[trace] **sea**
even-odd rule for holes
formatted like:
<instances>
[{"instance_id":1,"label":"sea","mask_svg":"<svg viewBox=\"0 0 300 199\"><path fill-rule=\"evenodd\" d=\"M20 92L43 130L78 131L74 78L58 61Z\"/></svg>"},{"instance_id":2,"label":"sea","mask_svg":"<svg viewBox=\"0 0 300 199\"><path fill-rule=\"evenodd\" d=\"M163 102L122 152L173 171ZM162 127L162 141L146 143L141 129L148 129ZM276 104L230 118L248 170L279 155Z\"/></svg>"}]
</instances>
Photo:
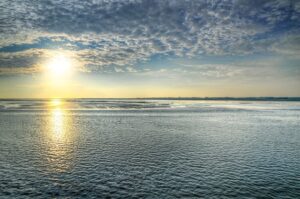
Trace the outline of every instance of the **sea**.
<instances>
[{"instance_id":1,"label":"sea","mask_svg":"<svg viewBox=\"0 0 300 199\"><path fill-rule=\"evenodd\" d=\"M143 99L1 99L0 103L0 198L300 198L300 101L252 100L219 100Z\"/></svg>"}]
</instances>

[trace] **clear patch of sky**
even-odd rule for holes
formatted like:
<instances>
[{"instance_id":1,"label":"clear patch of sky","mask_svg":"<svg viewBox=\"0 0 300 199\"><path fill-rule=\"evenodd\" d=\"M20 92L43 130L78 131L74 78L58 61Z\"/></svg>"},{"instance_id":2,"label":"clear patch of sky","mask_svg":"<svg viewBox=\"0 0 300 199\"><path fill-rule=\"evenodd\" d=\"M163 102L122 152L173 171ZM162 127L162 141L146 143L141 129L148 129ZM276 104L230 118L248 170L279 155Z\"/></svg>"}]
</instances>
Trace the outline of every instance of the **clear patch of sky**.
<instances>
[{"instance_id":1,"label":"clear patch of sky","mask_svg":"<svg viewBox=\"0 0 300 199\"><path fill-rule=\"evenodd\" d=\"M189 65L210 64L230 64L238 62L244 62L256 60L256 61L268 59L274 57L274 54L268 53L254 53L256 54L242 55L201 55L197 57L192 58L173 56L155 55L150 58L149 60L150 61L137 63L138 66L142 68L150 68L154 70L157 69L164 69L183 66L184 64Z\"/></svg>"}]
</instances>

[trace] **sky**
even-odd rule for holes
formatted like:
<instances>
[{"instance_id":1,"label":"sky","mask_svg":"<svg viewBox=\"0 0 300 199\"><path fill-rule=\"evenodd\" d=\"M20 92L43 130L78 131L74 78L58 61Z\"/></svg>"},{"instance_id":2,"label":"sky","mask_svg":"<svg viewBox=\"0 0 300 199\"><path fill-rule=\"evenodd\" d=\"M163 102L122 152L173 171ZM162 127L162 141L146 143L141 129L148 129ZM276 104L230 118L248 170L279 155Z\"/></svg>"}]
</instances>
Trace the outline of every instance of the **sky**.
<instances>
[{"instance_id":1,"label":"sky","mask_svg":"<svg viewBox=\"0 0 300 199\"><path fill-rule=\"evenodd\" d=\"M300 96L300 1L292 0L145 0L0 0L0 98L85 98L97 97L101 98L118 97L246 97L273 96Z\"/></svg>"}]
</instances>

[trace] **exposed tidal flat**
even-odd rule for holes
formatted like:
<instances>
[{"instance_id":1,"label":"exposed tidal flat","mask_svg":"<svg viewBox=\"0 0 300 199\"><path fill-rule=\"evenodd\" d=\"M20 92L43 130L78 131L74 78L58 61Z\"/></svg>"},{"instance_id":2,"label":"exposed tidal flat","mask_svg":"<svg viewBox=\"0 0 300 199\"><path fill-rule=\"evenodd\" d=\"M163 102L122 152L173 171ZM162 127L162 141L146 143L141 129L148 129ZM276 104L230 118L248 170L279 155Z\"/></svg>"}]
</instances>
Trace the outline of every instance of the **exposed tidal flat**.
<instances>
[{"instance_id":1,"label":"exposed tidal flat","mask_svg":"<svg viewBox=\"0 0 300 199\"><path fill-rule=\"evenodd\" d=\"M0 198L150 198L300 198L300 101L249 101L245 100L225 101L149 99L124 100L102 99L69 99L65 100L0 100Z\"/></svg>"}]
</instances>

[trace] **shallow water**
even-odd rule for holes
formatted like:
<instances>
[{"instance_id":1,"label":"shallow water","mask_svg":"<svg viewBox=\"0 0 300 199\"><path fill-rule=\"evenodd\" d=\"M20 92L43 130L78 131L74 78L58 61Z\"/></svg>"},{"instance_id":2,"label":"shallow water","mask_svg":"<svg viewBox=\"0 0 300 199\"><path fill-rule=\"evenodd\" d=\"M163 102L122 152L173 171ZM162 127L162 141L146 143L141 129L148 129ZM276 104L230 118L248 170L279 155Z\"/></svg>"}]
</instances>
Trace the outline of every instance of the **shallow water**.
<instances>
[{"instance_id":1,"label":"shallow water","mask_svg":"<svg viewBox=\"0 0 300 199\"><path fill-rule=\"evenodd\" d=\"M292 102L187 101L147 100L75 100L55 101L39 100L1 100L0 105L0 198L37 198L124 197L173 198L177 197L212 198L300 198L300 102Z\"/></svg>"}]
</instances>

